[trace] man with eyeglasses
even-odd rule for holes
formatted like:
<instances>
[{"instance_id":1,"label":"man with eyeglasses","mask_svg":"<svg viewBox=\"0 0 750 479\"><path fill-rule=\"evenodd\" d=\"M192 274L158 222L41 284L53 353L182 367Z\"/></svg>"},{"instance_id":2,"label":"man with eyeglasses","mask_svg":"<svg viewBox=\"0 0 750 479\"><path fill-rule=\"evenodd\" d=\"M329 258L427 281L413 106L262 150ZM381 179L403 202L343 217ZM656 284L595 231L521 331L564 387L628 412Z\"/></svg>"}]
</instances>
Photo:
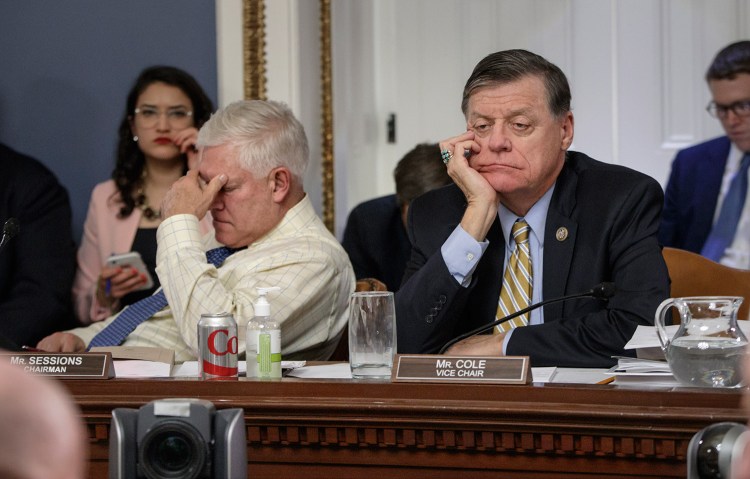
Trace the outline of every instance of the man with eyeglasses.
<instances>
[{"instance_id":1,"label":"man with eyeglasses","mask_svg":"<svg viewBox=\"0 0 750 479\"><path fill-rule=\"evenodd\" d=\"M727 134L680 151L675 158L665 194L665 204L659 236L662 245L684 249L698 253L715 261L737 268L750 269L750 207L745 206L750 164L750 41L738 41L723 48L715 57L706 74L706 79L713 99L707 106L708 113L720 121Z\"/></svg>"}]
</instances>

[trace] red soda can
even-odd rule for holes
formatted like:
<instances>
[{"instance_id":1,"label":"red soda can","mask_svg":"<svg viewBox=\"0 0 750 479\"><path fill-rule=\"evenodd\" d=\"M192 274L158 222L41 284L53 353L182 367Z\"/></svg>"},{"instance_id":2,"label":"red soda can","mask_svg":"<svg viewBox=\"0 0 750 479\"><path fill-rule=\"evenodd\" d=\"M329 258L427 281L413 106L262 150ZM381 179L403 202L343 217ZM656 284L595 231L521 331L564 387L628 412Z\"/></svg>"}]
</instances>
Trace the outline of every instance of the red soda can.
<instances>
[{"instance_id":1,"label":"red soda can","mask_svg":"<svg viewBox=\"0 0 750 479\"><path fill-rule=\"evenodd\" d=\"M202 379L238 379L238 349L237 324L231 313L220 313L218 314L202 314L198 324L199 361Z\"/></svg>"}]
</instances>

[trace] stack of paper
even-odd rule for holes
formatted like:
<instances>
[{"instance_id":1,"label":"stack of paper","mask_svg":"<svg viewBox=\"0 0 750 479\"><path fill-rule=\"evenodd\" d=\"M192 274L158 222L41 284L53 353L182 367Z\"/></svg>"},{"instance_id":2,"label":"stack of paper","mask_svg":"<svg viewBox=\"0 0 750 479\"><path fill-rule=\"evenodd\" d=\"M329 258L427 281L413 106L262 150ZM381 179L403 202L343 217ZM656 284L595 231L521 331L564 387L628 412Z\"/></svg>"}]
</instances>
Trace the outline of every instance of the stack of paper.
<instances>
[{"instance_id":1,"label":"stack of paper","mask_svg":"<svg viewBox=\"0 0 750 479\"><path fill-rule=\"evenodd\" d=\"M672 373L668 364L666 361L652 360L648 360L639 358L621 357L618 360L618 365L612 368L610 371L618 374L642 374L665 375L671 375Z\"/></svg>"},{"instance_id":2,"label":"stack of paper","mask_svg":"<svg viewBox=\"0 0 750 479\"><path fill-rule=\"evenodd\" d=\"M667 362L660 344L656 328L652 326L638 326L633 336L624 349L636 349L637 358L619 358L617 366L609 370L615 374L615 384L621 384L660 386L675 386L679 385L672 373ZM679 326L667 326L667 335L671 338L676 332Z\"/></svg>"},{"instance_id":3,"label":"stack of paper","mask_svg":"<svg viewBox=\"0 0 750 479\"><path fill-rule=\"evenodd\" d=\"M91 348L91 352L110 352L112 355L116 377L121 378L162 377L170 377L172 369L174 365L174 351L170 349L146 347L118 346L112 347L97 347Z\"/></svg>"},{"instance_id":4,"label":"stack of paper","mask_svg":"<svg viewBox=\"0 0 750 479\"><path fill-rule=\"evenodd\" d=\"M636 349L637 358L661 360L665 360L657 332L656 327L639 325L629 342L625 345L624 349ZM750 321L746 321L742 320L737 322L739 328L744 333L746 337L750 338ZM679 325L670 325L665 328L667 337L672 339L679 329Z\"/></svg>"},{"instance_id":5,"label":"stack of paper","mask_svg":"<svg viewBox=\"0 0 750 479\"><path fill-rule=\"evenodd\" d=\"M610 373L615 374L615 384L645 385L654 386L679 386L678 382L674 377L667 362L663 360L651 360L638 358L620 357L618 360L618 365L610 369Z\"/></svg>"}]
</instances>

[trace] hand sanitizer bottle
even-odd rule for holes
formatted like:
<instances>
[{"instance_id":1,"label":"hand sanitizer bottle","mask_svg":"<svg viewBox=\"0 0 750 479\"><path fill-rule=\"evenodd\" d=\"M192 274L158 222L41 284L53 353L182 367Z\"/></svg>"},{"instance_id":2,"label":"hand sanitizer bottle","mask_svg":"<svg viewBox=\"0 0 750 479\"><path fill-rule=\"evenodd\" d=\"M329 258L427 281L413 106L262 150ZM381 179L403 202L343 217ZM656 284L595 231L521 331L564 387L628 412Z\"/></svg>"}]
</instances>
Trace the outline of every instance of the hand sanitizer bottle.
<instances>
[{"instance_id":1,"label":"hand sanitizer bottle","mask_svg":"<svg viewBox=\"0 0 750 479\"><path fill-rule=\"evenodd\" d=\"M279 287L258 287L258 298L254 305L254 317L247 323L246 342L246 354L247 370L246 374L247 378L281 379L281 342L279 325L271 316L271 308L266 296L269 291L279 290Z\"/></svg>"}]
</instances>

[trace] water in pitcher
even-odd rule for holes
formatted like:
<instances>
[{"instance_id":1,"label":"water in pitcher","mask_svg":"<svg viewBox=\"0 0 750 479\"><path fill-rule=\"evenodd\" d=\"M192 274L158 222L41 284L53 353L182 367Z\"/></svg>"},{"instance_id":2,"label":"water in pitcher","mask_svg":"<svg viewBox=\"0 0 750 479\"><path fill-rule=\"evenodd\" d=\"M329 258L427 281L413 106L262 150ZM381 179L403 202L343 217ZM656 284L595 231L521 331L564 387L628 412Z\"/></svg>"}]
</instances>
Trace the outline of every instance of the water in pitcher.
<instances>
[{"instance_id":1,"label":"water in pitcher","mask_svg":"<svg viewBox=\"0 0 750 479\"><path fill-rule=\"evenodd\" d=\"M742 378L741 367L747 343L733 339L712 339L707 341L706 338L697 339L686 337L681 337L672 341L668 354L669 363L675 377L684 383L688 383L700 387L736 387L741 386Z\"/></svg>"}]
</instances>

